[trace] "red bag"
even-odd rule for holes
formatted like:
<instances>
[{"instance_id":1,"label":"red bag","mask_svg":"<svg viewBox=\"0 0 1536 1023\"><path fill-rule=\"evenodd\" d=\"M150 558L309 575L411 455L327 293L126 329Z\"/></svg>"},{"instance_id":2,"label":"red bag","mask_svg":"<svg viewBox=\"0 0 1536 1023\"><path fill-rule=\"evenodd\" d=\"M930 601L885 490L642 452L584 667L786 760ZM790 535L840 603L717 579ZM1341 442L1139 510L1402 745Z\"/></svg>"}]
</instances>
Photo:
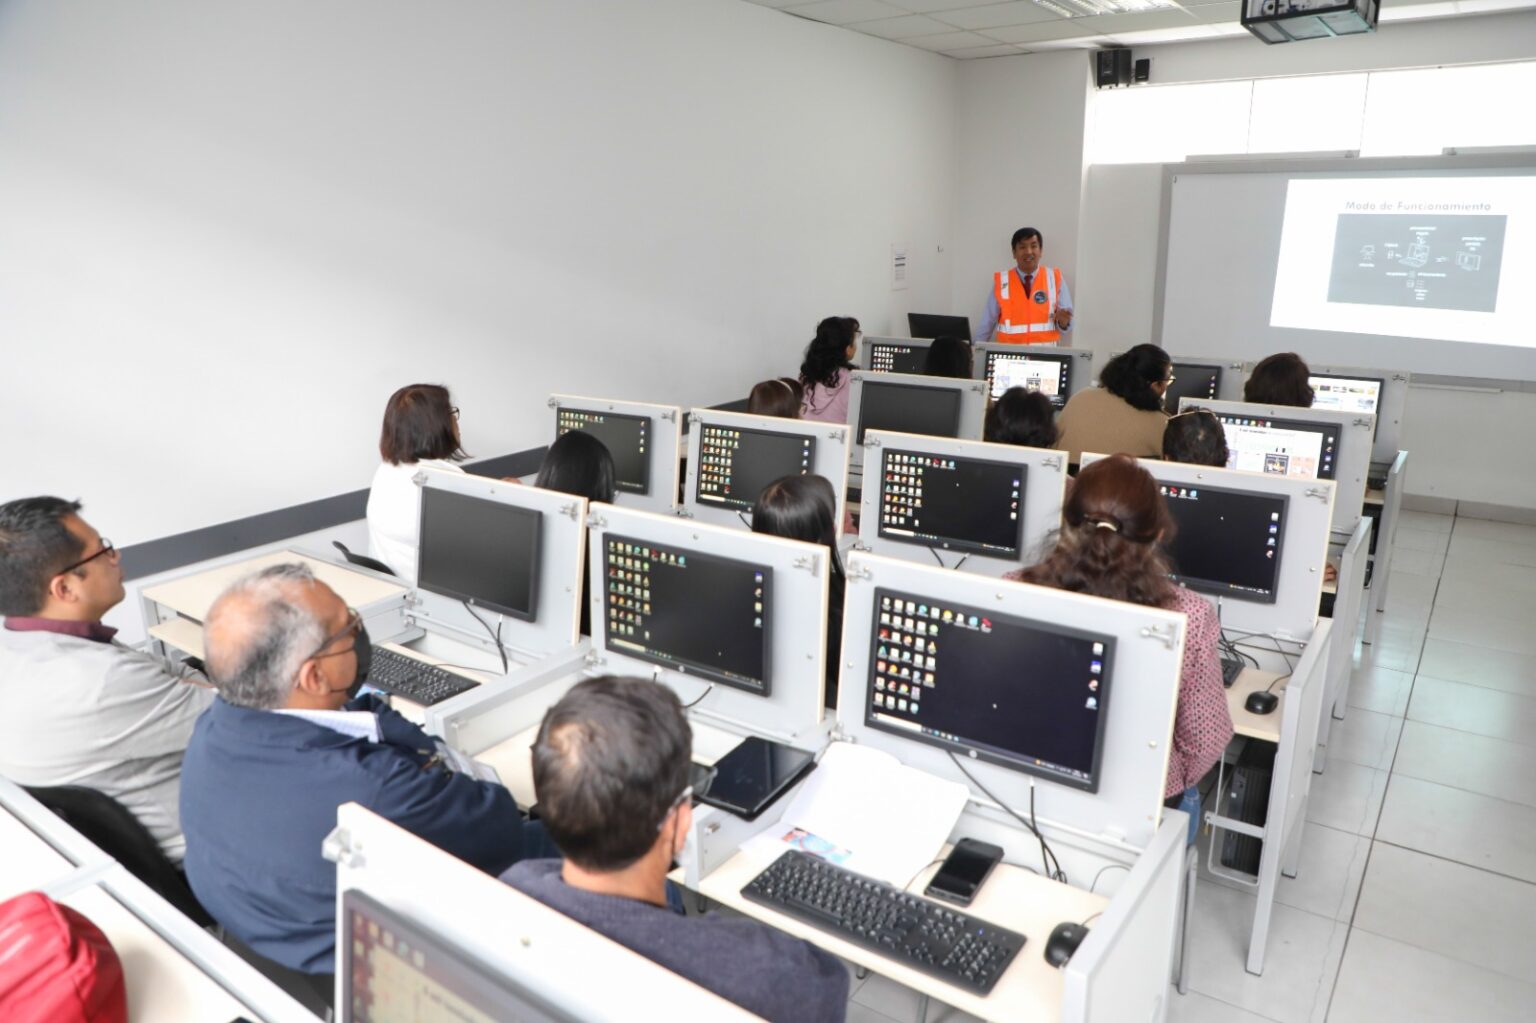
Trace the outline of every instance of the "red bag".
<instances>
[{"instance_id":1,"label":"red bag","mask_svg":"<svg viewBox=\"0 0 1536 1023\"><path fill-rule=\"evenodd\" d=\"M0 903L0 1018L9 1023L126 1023L128 1017L124 976L119 958L104 934L84 915L37 892L29 892Z\"/></svg>"}]
</instances>

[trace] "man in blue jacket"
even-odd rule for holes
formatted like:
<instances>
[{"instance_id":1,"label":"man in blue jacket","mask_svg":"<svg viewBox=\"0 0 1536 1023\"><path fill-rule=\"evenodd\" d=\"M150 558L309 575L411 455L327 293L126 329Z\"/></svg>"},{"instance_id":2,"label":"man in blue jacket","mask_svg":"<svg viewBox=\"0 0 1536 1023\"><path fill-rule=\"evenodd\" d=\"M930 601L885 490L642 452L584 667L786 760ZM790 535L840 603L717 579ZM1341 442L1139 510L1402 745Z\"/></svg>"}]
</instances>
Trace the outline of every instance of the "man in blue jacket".
<instances>
[{"instance_id":1,"label":"man in blue jacket","mask_svg":"<svg viewBox=\"0 0 1536 1023\"><path fill-rule=\"evenodd\" d=\"M497 874L524 856L525 830L530 852L550 854L541 826L526 824L506 788L449 771L442 765L433 739L371 695L359 697L372 652L368 635L358 615L304 565L273 566L235 583L215 602L204 624L205 661L220 695L195 726L182 770L181 815L187 841L186 874L199 900L232 935L258 953L289 968L315 974L334 972L335 868L321 853L322 840L334 829L340 804L356 802L483 870Z\"/></svg>"}]
</instances>

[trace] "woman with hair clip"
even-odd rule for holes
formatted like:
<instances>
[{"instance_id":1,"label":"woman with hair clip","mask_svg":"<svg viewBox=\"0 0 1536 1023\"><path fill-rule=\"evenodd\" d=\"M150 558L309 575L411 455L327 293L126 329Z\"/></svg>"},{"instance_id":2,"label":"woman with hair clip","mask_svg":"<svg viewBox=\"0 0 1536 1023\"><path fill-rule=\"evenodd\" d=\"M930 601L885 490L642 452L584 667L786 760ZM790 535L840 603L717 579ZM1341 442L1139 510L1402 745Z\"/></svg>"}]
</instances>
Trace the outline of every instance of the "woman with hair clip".
<instances>
[{"instance_id":1,"label":"woman with hair clip","mask_svg":"<svg viewBox=\"0 0 1536 1023\"><path fill-rule=\"evenodd\" d=\"M749 395L747 410L749 414L795 419L800 418L801 407L804 401L804 388L798 380L786 376L760 382L753 387Z\"/></svg>"},{"instance_id":2,"label":"woman with hair clip","mask_svg":"<svg viewBox=\"0 0 1536 1023\"><path fill-rule=\"evenodd\" d=\"M586 498L590 502L612 503L615 493L615 468L610 452L600 439L584 431L573 430L558 437L549 447L534 482L534 486ZM591 636L590 597L586 592L590 577L590 546L585 550L581 574L580 635Z\"/></svg>"},{"instance_id":3,"label":"woman with hair clip","mask_svg":"<svg viewBox=\"0 0 1536 1023\"><path fill-rule=\"evenodd\" d=\"M1219 665L1220 626L1213 604L1172 582L1162 543L1173 535L1175 526L1153 477L1130 457L1119 455L1094 462L1081 470L1063 508L1062 524L1054 548L1040 564L1008 574L1009 579L1180 612L1187 621L1180 685L1165 788L1165 805L1190 813L1189 843L1195 840L1200 804L1198 781L1217 763L1234 733Z\"/></svg>"},{"instance_id":4,"label":"woman with hair clip","mask_svg":"<svg viewBox=\"0 0 1536 1023\"><path fill-rule=\"evenodd\" d=\"M836 707L839 657L846 581L837 545L835 493L831 483L825 477L814 475L795 475L783 477L768 484L759 495L754 506L752 521L752 532L825 545L830 553L829 595L825 669L825 707Z\"/></svg>"},{"instance_id":5,"label":"woman with hair clip","mask_svg":"<svg viewBox=\"0 0 1536 1023\"><path fill-rule=\"evenodd\" d=\"M851 317L828 317L819 323L814 337L807 347L798 378L805 389L800 418L828 422L846 423L851 386L851 374L858 343L862 336L858 320Z\"/></svg>"},{"instance_id":6,"label":"woman with hair clip","mask_svg":"<svg viewBox=\"0 0 1536 1023\"><path fill-rule=\"evenodd\" d=\"M1068 452L1068 463L1077 464L1085 451L1106 454L1122 453L1140 457L1160 457L1166 416L1163 410L1164 394L1172 381L1170 357L1156 345L1139 344L1110 360L1100 375L1100 388L1085 389L1072 396L1057 418L1060 436L1056 446Z\"/></svg>"}]
</instances>

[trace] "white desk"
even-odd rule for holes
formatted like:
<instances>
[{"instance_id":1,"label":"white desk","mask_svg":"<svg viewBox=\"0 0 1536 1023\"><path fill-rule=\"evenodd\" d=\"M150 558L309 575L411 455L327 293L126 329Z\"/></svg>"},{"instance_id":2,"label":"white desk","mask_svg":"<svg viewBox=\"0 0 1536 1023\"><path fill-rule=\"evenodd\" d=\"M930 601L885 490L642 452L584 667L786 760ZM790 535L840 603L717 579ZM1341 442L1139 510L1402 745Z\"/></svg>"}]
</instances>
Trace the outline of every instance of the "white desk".
<instances>
[{"instance_id":1,"label":"white desk","mask_svg":"<svg viewBox=\"0 0 1536 1023\"><path fill-rule=\"evenodd\" d=\"M142 590L141 597L196 622L202 621L215 600L228 586L248 574L273 565L298 562L308 566L318 579L332 588L348 606L359 608L376 602L404 596L408 588L291 551L280 551L214 568L156 585Z\"/></svg>"},{"instance_id":2,"label":"white desk","mask_svg":"<svg viewBox=\"0 0 1536 1023\"><path fill-rule=\"evenodd\" d=\"M1062 973L1042 958L1046 941L1054 926L1067 921L1082 922L1105 910L1110 899L1043 878L1021 867L1001 863L987 879L974 902L962 912L1023 934L1028 940L990 993L985 998L910 968L898 960L889 958L743 898L739 891L772 863L779 850L748 847L705 878L699 889L703 895L742 914L764 922L925 995L984 1019L1014 1023L1060 1020L1064 981ZM920 896L938 867L935 863L919 874L906 891Z\"/></svg>"},{"instance_id":3,"label":"white desk","mask_svg":"<svg viewBox=\"0 0 1536 1023\"><path fill-rule=\"evenodd\" d=\"M1261 715L1246 710L1245 703L1251 693L1268 689L1281 674L1248 667L1226 691L1228 708L1237 735L1277 743L1280 739L1280 724L1284 716L1285 685L1268 690L1280 699L1272 713Z\"/></svg>"},{"instance_id":4,"label":"white desk","mask_svg":"<svg viewBox=\"0 0 1536 1023\"><path fill-rule=\"evenodd\" d=\"M0 848L3 852L3 868L0 872L0 901L25 892L39 889L75 870L76 865L28 827L26 823L0 808Z\"/></svg>"}]
</instances>

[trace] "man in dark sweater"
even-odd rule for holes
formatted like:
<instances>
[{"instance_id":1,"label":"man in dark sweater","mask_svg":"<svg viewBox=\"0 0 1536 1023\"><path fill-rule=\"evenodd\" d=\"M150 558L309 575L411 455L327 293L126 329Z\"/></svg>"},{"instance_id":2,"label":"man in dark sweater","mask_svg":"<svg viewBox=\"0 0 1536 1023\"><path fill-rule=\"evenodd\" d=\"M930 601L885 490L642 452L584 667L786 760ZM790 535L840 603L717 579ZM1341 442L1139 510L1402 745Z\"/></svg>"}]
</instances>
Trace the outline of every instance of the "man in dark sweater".
<instances>
[{"instance_id":1,"label":"man in dark sweater","mask_svg":"<svg viewBox=\"0 0 1536 1023\"><path fill-rule=\"evenodd\" d=\"M676 695L653 681L606 676L580 682L546 713L533 750L534 783L542 820L566 859L523 861L501 875L513 887L674 972L769 1020L843 1021L846 1011L848 973L837 959L807 943L750 920L709 914L691 919L667 906L666 877L691 825L690 786L691 731Z\"/></svg>"}]
</instances>

